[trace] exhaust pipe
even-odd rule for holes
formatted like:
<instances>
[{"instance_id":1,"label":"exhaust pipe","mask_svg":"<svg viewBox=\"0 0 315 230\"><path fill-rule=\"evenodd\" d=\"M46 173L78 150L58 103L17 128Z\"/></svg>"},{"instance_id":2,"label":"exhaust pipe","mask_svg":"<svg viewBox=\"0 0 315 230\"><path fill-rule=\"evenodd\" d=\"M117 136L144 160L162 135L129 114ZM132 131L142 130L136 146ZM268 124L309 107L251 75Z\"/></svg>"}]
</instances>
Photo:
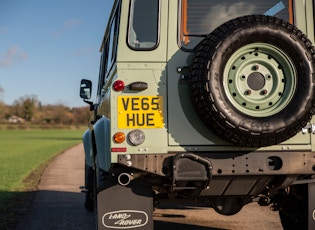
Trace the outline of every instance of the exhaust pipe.
<instances>
[{"instance_id":1,"label":"exhaust pipe","mask_svg":"<svg viewBox=\"0 0 315 230\"><path fill-rule=\"evenodd\" d=\"M133 175L134 174L125 173L121 173L118 177L118 183L123 186L127 186L133 179L135 179Z\"/></svg>"}]
</instances>

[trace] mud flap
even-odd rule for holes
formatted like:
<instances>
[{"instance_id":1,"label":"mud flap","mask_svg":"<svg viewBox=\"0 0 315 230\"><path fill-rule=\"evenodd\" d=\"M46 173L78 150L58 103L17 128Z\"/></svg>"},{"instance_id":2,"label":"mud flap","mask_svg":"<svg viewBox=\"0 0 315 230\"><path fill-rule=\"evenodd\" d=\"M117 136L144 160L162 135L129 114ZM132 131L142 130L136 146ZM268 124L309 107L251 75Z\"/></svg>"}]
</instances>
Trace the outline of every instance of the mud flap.
<instances>
[{"instance_id":1,"label":"mud flap","mask_svg":"<svg viewBox=\"0 0 315 230\"><path fill-rule=\"evenodd\" d=\"M105 189L98 193L97 198L98 229L126 229L149 230L153 230L153 200L151 187L139 180L134 180L127 186L122 186L117 183L117 178L111 176L106 179L105 185Z\"/></svg>"},{"instance_id":2,"label":"mud flap","mask_svg":"<svg viewBox=\"0 0 315 230\"><path fill-rule=\"evenodd\" d=\"M310 230L314 230L315 228L315 182L313 182L308 184L308 229Z\"/></svg>"}]
</instances>

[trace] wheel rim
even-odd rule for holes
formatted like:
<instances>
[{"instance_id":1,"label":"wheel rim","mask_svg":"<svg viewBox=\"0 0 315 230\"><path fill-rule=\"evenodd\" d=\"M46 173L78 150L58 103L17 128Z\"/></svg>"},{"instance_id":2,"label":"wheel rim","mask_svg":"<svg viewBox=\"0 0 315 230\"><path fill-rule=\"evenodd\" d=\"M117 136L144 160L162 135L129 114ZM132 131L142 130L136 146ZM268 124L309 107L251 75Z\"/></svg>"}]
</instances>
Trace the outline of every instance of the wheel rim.
<instances>
[{"instance_id":1,"label":"wheel rim","mask_svg":"<svg viewBox=\"0 0 315 230\"><path fill-rule=\"evenodd\" d=\"M272 116L285 108L292 98L296 89L296 84L297 80L296 71L290 59L286 54L276 47L269 44L261 43L254 43L242 47L232 54L227 63L224 69L223 78L223 85L227 96L232 105L241 112L249 116L262 117Z\"/></svg>"}]
</instances>

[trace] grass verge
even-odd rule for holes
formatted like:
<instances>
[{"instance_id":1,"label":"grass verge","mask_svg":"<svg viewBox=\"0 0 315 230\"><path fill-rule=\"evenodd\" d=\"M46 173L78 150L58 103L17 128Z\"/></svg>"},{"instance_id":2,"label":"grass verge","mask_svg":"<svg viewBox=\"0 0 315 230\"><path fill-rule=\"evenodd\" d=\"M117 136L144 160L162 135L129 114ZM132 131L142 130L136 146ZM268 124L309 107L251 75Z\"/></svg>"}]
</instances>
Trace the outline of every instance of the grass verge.
<instances>
[{"instance_id":1,"label":"grass verge","mask_svg":"<svg viewBox=\"0 0 315 230\"><path fill-rule=\"evenodd\" d=\"M76 130L0 130L0 144L1 148L0 155L0 211L0 229L14 229L16 225L27 212L38 186L42 173L48 164L60 153L69 148L81 142L82 129Z\"/></svg>"}]
</instances>

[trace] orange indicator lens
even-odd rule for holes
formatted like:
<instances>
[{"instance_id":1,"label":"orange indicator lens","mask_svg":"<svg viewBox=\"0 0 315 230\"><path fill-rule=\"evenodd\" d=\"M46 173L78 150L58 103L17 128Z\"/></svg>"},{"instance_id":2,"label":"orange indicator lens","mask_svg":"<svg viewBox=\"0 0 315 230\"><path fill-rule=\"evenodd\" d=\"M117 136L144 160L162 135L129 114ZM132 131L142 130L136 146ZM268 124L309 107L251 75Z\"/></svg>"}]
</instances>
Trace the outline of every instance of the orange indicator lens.
<instances>
[{"instance_id":1,"label":"orange indicator lens","mask_svg":"<svg viewBox=\"0 0 315 230\"><path fill-rule=\"evenodd\" d=\"M115 133L114 137L114 141L117 143L123 143L125 140L125 134L121 132L116 132L118 133Z\"/></svg>"}]
</instances>

